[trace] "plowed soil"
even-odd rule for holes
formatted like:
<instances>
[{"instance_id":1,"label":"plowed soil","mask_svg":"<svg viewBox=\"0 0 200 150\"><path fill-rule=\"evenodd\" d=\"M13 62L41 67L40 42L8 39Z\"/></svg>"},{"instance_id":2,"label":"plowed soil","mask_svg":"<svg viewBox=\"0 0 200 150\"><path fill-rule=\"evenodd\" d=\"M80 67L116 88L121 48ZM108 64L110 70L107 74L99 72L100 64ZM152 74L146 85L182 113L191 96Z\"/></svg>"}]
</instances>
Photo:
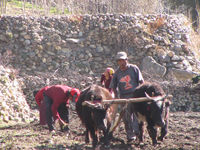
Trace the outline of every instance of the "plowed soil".
<instances>
[{"instance_id":1,"label":"plowed soil","mask_svg":"<svg viewBox=\"0 0 200 150\"><path fill-rule=\"evenodd\" d=\"M57 125L57 130L55 135L49 134L47 126L43 126L39 125L39 122L34 122L27 124L27 123L11 125L1 125L0 132L0 149L14 149L12 150L21 149L35 149L39 150L44 149L60 150L75 149L81 150L83 149L88 150L92 149L91 141L90 139L90 144L86 145L84 141L85 141L85 136L84 134L85 128L82 124L75 111L71 110L70 113L70 129L71 131L69 135L60 131L59 127ZM114 134L116 140L110 142L110 147L106 149L101 141L103 141L103 136L100 132L100 141L98 145L95 149L104 149L117 150L121 149L125 150L136 149L140 150L153 149L200 149L200 112L170 112L169 125L169 131L163 142L158 142L157 147L152 146L151 140L147 132L145 132L145 138L144 143L139 143L137 140L127 144L125 129L122 121Z\"/></svg>"}]
</instances>

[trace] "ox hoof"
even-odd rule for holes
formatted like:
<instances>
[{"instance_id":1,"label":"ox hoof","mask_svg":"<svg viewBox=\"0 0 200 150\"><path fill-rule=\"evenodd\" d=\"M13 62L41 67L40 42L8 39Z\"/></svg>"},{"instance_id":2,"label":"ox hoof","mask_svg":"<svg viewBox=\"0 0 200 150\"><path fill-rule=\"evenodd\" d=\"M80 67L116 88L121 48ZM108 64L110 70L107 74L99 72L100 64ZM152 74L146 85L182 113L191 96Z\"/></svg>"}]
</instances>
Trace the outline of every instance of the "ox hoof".
<instances>
[{"instance_id":1,"label":"ox hoof","mask_svg":"<svg viewBox=\"0 0 200 150\"><path fill-rule=\"evenodd\" d=\"M56 131L54 130L50 131L49 130L49 134L54 135L56 135Z\"/></svg>"},{"instance_id":2,"label":"ox hoof","mask_svg":"<svg viewBox=\"0 0 200 150\"><path fill-rule=\"evenodd\" d=\"M161 136L159 137L158 138L159 141L163 141L163 139Z\"/></svg>"},{"instance_id":3,"label":"ox hoof","mask_svg":"<svg viewBox=\"0 0 200 150\"><path fill-rule=\"evenodd\" d=\"M130 143L137 140L137 138L138 137L134 136L132 137L126 141L128 142L126 143Z\"/></svg>"},{"instance_id":4,"label":"ox hoof","mask_svg":"<svg viewBox=\"0 0 200 150\"><path fill-rule=\"evenodd\" d=\"M157 147L158 144L155 144L152 146Z\"/></svg>"},{"instance_id":5,"label":"ox hoof","mask_svg":"<svg viewBox=\"0 0 200 150\"><path fill-rule=\"evenodd\" d=\"M113 132L110 132L108 136L109 140L113 139Z\"/></svg>"},{"instance_id":6,"label":"ox hoof","mask_svg":"<svg viewBox=\"0 0 200 150\"><path fill-rule=\"evenodd\" d=\"M88 144L89 144L89 140L85 140L85 143Z\"/></svg>"},{"instance_id":7,"label":"ox hoof","mask_svg":"<svg viewBox=\"0 0 200 150\"><path fill-rule=\"evenodd\" d=\"M104 148L110 148L110 145L104 145Z\"/></svg>"},{"instance_id":8,"label":"ox hoof","mask_svg":"<svg viewBox=\"0 0 200 150\"><path fill-rule=\"evenodd\" d=\"M140 142L140 144L139 142L140 146L144 146L144 142Z\"/></svg>"},{"instance_id":9,"label":"ox hoof","mask_svg":"<svg viewBox=\"0 0 200 150\"><path fill-rule=\"evenodd\" d=\"M155 147L157 147L158 144L156 143L152 145Z\"/></svg>"}]
</instances>

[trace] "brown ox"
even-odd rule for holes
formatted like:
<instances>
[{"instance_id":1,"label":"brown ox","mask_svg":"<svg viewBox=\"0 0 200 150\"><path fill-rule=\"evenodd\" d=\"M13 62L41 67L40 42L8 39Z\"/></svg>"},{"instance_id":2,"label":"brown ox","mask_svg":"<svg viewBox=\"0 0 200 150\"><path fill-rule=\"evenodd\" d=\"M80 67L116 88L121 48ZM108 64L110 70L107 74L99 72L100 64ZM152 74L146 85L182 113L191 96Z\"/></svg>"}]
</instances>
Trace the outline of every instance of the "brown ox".
<instances>
[{"instance_id":1,"label":"brown ox","mask_svg":"<svg viewBox=\"0 0 200 150\"><path fill-rule=\"evenodd\" d=\"M112 99L110 92L106 89L100 86L94 84L90 86L81 91L81 94L76 104L76 110L78 115L81 120L85 125L86 129L86 135L85 142L89 144L89 135L88 135L90 132L90 135L93 140L92 144L94 148L96 146L98 141L97 130L103 130L104 138L104 144L105 146L109 146L108 132L111 125L111 120L112 116L111 115L113 108L112 103L108 104L101 104L101 101L104 100L108 99ZM105 119L106 119L107 124L104 123Z\"/></svg>"}]
</instances>

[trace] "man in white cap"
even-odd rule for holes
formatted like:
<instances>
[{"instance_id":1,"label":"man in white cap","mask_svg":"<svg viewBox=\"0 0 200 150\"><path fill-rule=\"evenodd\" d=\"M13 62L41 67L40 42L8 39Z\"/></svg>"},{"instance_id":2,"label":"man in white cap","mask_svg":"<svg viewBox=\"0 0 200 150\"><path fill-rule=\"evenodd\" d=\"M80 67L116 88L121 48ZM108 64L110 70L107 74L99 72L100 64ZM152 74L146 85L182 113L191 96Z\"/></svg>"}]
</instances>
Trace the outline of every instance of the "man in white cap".
<instances>
[{"instance_id":1,"label":"man in white cap","mask_svg":"<svg viewBox=\"0 0 200 150\"><path fill-rule=\"evenodd\" d=\"M136 65L130 64L128 62L127 52L118 52L117 55L117 60L119 67L115 72L115 73L113 76L110 86L115 94L115 98L118 98L118 96L116 88L118 87L120 98L130 98L133 96L133 92L134 90L138 85L143 83L144 81L143 77L139 69ZM125 113L123 117L123 120L125 125L125 129L127 133L127 138L128 142L129 142L136 139L136 135L140 134L139 133L139 125L134 113L133 114L133 109L131 105L131 103L129 103L127 107L127 111L125 111Z\"/></svg>"}]
</instances>

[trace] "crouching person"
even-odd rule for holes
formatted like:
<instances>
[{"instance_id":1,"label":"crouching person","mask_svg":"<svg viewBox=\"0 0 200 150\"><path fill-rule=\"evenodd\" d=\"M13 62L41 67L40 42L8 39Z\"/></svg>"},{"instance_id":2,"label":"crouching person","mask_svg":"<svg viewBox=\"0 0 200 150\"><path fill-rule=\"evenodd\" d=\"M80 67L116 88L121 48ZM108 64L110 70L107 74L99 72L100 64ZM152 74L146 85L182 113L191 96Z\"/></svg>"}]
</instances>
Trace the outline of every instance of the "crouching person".
<instances>
[{"instance_id":1,"label":"crouching person","mask_svg":"<svg viewBox=\"0 0 200 150\"><path fill-rule=\"evenodd\" d=\"M68 86L64 85L55 85L50 87L44 91L43 95L46 109L45 111L45 115L48 127L49 127L49 131L53 133L55 132L55 121L58 120L61 128L61 131L65 132L68 131L69 133L69 100L76 102L77 101L80 94L80 90L75 88L72 88Z\"/></svg>"}]
</instances>

